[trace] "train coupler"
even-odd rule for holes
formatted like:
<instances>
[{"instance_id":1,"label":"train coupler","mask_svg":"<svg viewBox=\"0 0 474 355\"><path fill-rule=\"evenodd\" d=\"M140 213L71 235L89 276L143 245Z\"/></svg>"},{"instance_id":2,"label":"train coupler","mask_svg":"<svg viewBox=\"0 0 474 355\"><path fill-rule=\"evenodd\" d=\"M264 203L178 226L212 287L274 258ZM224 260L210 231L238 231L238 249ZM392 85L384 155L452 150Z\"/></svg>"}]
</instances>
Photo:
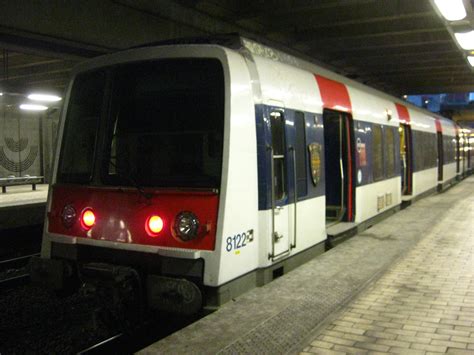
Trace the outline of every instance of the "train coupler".
<instances>
[{"instance_id":1,"label":"train coupler","mask_svg":"<svg viewBox=\"0 0 474 355\"><path fill-rule=\"evenodd\" d=\"M83 284L81 292L84 296L96 298L100 305L100 313L120 327L124 329L128 329L141 322L143 317L143 303L141 279L137 271L133 268L102 263L87 263L81 265L79 269L80 277Z\"/></svg>"}]
</instances>

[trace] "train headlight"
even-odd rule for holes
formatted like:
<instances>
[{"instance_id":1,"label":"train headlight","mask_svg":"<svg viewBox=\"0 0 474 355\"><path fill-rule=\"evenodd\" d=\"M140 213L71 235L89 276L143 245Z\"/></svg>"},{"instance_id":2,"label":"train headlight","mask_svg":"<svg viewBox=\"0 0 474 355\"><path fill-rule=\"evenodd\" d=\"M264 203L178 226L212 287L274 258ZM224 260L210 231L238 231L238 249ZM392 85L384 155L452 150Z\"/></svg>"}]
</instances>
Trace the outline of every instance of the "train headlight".
<instances>
[{"instance_id":1,"label":"train headlight","mask_svg":"<svg viewBox=\"0 0 474 355\"><path fill-rule=\"evenodd\" d=\"M154 237L155 237L162 231L164 224L163 220L160 216L156 215L152 215L152 216L148 218L146 223L145 225L145 229L149 236Z\"/></svg>"},{"instance_id":2,"label":"train headlight","mask_svg":"<svg viewBox=\"0 0 474 355\"><path fill-rule=\"evenodd\" d=\"M75 223L77 215L75 208L71 205L69 204L64 207L62 212L61 215L62 222L65 227L70 228Z\"/></svg>"},{"instance_id":3,"label":"train headlight","mask_svg":"<svg viewBox=\"0 0 474 355\"><path fill-rule=\"evenodd\" d=\"M199 228L199 221L197 217L191 212L187 211L183 211L177 215L175 221L174 226L174 230L177 236L183 241L189 241L194 239L198 236Z\"/></svg>"},{"instance_id":4,"label":"train headlight","mask_svg":"<svg viewBox=\"0 0 474 355\"><path fill-rule=\"evenodd\" d=\"M94 213L91 208L87 208L82 212L81 221L82 227L87 230L91 228L95 223L96 221L96 217Z\"/></svg>"}]
</instances>

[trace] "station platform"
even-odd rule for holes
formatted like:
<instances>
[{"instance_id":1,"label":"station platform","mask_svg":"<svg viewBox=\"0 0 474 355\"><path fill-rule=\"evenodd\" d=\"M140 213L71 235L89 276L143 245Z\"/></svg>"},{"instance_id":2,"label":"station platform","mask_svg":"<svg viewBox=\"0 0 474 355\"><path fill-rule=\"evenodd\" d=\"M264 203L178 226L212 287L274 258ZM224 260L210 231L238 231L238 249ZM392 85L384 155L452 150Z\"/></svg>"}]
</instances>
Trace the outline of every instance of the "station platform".
<instances>
[{"instance_id":1,"label":"station platform","mask_svg":"<svg viewBox=\"0 0 474 355\"><path fill-rule=\"evenodd\" d=\"M26 185L12 186L8 187L7 192L0 194L0 230L15 228L33 225L42 224L44 220L44 215L48 192L48 184L39 184L35 186L37 191L33 191L31 185Z\"/></svg>"},{"instance_id":2,"label":"station platform","mask_svg":"<svg viewBox=\"0 0 474 355\"><path fill-rule=\"evenodd\" d=\"M419 354L439 353L474 354L474 177L470 177L443 193L432 195L421 200L263 287L253 289L204 318L142 350L139 354L175 354L188 353L217 354L255 353L270 354L297 353L303 354L384 353Z\"/></svg>"}]
</instances>

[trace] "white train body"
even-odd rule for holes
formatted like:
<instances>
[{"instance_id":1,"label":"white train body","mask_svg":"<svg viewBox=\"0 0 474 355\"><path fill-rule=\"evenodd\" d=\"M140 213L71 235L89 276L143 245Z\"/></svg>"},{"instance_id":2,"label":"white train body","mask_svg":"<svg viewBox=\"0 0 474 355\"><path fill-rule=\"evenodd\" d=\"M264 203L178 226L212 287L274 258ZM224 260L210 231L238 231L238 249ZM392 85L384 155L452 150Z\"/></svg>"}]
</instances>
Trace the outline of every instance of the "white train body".
<instances>
[{"instance_id":1,"label":"white train body","mask_svg":"<svg viewBox=\"0 0 474 355\"><path fill-rule=\"evenodd\" d=\"M79 273L83 264L105 262L114 264L114 253L129 253L161 261L155 270L158 280L147 278L153 267L140 269L140 262L115 261L119 264L138 268L148 282L160 282L159 277L192 280L201 291L204 305L220 304L254 285L260 285L280 275L324 249L330 226L345 225L355 226L372 223L377 217L398 209L403 201L415 198L453 181L461 171L456 168L455 149L439 164L436 135L440 133L445 145L456 143L456 127L452 122L355 82L317 66L247 40L234 49L214 44L186 44L139 48L95 59L77 68L68 92L62 117L59 142L45 225L41 259L36 263L43 272L69 264ZM74 77L102 68L119 68L126 64L180 59L216 59L222 65L224 84L222 167L219 184L212 190L218 200L215 226L209 221L203 240L214 232L214 240L208 244L208 250L188 246L187 242L176 237L176 221L164 220L164 228L171 230L165 238L175 239L160 246L159 235L148 245L146 237L136 237L140 229L128 227L133 223L121 212L120 227L106 229L101 223L114 223L106 212L132 198L143 199L141 189L160 200L161 186L117 185L86 182L77 195L106 193L111 205L103 212L97 199L91 197L83 204L74 205L74 193L70 196L67 190L81 184L61 181L61 158L66 154L65 139L74 88ZM96 213L94 225L80 233L80 213L86 207ZM436 148L417 155L416 148L430 139L430 148ZM109 255L106 259L88 257L89 252L96 249ZM401 149L401 131L404 131L405 156ZM74 207L74 215L64 212L65 205ZM102 228L100 234L94 234L94 228ZM55 285L64 284L64 275ZM277 134L282 134L282 140L275 141ZM181 260L188 260L185 267L181 267ZM116 237L128 232L126 239ZM179 192L186 194L186 187Z\"/></svg>"}]
</instances>

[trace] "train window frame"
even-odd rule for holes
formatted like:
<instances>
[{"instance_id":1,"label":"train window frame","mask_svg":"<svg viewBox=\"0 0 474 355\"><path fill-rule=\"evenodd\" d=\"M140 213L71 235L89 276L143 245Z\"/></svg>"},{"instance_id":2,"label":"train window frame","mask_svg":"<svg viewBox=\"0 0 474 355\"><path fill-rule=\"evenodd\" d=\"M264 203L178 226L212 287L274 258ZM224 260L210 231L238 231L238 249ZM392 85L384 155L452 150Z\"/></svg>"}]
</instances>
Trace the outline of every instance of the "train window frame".
<instances>
[{"instance_id":1,"label":"train window frame","mask_svg":"<svg viewBox=\"0 0 474 355\"><path fill-rule=\"evenodd\" d=\"M384 151L383 146L384 142L383 140L384 138L382 126L378 124L373 124L372 127L372 177L374 182L383 180L385 178L384 167ZM378 142L376 140L376 130L380 138Z\"/></svg>"}]
</instances>

